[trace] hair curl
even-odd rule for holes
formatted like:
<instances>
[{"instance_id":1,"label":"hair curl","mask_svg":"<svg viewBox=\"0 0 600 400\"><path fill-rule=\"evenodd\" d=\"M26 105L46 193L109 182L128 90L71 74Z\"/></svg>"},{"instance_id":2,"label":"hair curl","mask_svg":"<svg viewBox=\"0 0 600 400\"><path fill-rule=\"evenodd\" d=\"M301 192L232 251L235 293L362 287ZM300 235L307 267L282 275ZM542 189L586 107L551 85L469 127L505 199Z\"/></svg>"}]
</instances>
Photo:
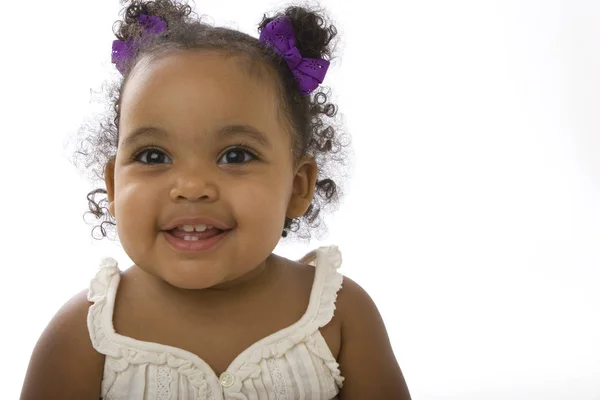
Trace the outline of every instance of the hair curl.
<instances>
[{"instance_id":1,"label":"hair curl","mask_svg":"<svg viewBox=\"0 0 600 400\"><path fill-rule=\"evenodd\" d=\"M159 16L168 24L166 31L147 40L138 48L121 78L108 89L108 109L101 115L100 122L85 125L79 132L78 145L73 157L74 163L90 173L94 179L103 183L105 166L117 153L121 95L130 72L142 57L156 57L183 49L214 50L230 55L246 57L252 66L275 73L280 102L280 112L292 132L295 159L308 155L314 158L319 169L313 200L305 214L295 219L286 218L282 236L286 237L291 233L300 238L309 239L315 228L323 227L322 210L330 211L338 206L341 195L340 179L344 176L343 167L348 156L349 138L340 128L336 118L337 106L327 100L331 95L329 90L321 86L308 96L301 96L296 80L282 57L269 47L262 44L255 38L233 29L212 26L204 22L195 14L190 6L177 0L163 0L147 1L133 0L122 11L123 19L116 22L113 30L117 39L125 41L139 38L143 32L137 21L140 14ZM291 20L296 38L296 45L303 57L332 59L334 50L332 43L337 34L335 26L328 22L322 10L317 10L302 6L290 6L270 17L264 16L258 27L259 32L273 19L284 16ZM108 232L114 228L115 222L107 207L106 189L96 188L87 195L89 210L84 215L91 215L101 222L92 229L92 236L100 239L108 236ZM100 237L93 235L99 229Z\"/></svg>"}]
</instances>

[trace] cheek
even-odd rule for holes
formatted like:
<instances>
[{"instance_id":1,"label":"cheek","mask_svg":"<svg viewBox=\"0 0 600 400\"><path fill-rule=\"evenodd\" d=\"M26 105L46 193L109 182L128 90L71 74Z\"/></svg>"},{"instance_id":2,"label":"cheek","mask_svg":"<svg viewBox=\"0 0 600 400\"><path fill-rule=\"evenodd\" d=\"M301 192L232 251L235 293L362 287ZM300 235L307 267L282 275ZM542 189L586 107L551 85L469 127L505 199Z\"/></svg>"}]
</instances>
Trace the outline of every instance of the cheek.
<instances>
[{"instance_id":1,"label":"cheek","mask_svg":"<svg viewBox=\"0 0 600 400\"><path fill-rule=\"evenodd\" d=\"M121 182L115 181L115 209L117 216L117 226L120 235L130 233L135 231L140 232L149 227L155 222L152 218L154 205L152 199L156 197L150 194L150 185L130 179L125 179Z\"/></svg>"},{"instance_id":2,"label":"cheek","mask_svg":"<svg viewBox=\"0 0 600 400\"><path fill-rule=\"evenodd\" d=\"M291 189L291 182L279 176L257 182L248 182L241 187L239 194L235 198L236 209L240 215L238 217L250 221L261 224L267 221L272 221L278 225L284 221Z\"/></svg>"}]
</instances>

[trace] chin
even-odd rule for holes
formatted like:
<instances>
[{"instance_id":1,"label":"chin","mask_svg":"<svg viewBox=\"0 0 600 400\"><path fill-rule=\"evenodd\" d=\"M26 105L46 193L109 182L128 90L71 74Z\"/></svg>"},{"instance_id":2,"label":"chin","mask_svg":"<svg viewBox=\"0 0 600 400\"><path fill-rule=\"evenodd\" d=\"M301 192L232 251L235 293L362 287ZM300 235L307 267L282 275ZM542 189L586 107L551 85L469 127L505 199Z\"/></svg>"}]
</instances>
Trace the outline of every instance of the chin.
<instances>
[{"instance_id":1,"label":"chin","mask_svg":"<svg viewBox=\"0 0 600 400\"><path fill-rule=\"evenodd\" d=\"M191 290L206 289L219 284L225 280L225 271L214 263L209 266L198 260L190 261L174 261L165 264L170 268L166 271L160 271L157 275L166 282L172 286L181 289Z\"/></svg>"}]
</instances>

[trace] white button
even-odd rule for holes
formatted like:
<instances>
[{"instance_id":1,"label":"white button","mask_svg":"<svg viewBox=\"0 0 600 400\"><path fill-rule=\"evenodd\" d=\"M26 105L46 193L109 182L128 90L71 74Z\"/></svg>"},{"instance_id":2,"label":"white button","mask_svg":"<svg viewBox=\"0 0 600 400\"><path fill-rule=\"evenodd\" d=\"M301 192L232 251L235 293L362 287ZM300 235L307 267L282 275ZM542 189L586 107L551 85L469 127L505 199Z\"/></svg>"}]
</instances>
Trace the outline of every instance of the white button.
<instances>
[{"instance_id":1,"label":"white button","mask_svg":"<svg viewBox=\"0 0 600 400\"><path fill-rule=\"evenodd\" d=\"M232 374L228 372L224 372L220 377L220 383L223 387L227 388L233 385L235 380L235 378Z\"/></svg>"}]
</instances>

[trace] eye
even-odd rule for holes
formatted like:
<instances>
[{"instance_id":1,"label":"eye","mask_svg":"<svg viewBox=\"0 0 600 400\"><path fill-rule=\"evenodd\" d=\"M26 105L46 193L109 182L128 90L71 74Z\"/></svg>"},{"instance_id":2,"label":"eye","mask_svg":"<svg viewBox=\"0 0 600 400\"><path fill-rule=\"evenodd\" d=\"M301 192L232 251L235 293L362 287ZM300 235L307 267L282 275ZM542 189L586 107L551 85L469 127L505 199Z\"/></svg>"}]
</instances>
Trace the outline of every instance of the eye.
<instances>
[{"instance_id":1,"label":"eye","mask_svg":"<svg viewBox=\"0 0 600 400\"><path fill-rule=\"evenodd\" d=\"M166 159L170 160L168 156L162 151L158 149L154 148L150 148L139 152L135 155L134 159L139 162L143 164L160 164L167 163Z\"/></svg>"},{"instance_id":2,"label":"eye","mask_svg":"<svg viewBox=\"0 0 600 400\"><path fill-rule=\"evenodd\" d=\"M227 150L221 157L218 162L220 164L240 164L249 162L257 159L257 157L254 153L243 147L235 147Z\"/></svg>"}]
</instances>

